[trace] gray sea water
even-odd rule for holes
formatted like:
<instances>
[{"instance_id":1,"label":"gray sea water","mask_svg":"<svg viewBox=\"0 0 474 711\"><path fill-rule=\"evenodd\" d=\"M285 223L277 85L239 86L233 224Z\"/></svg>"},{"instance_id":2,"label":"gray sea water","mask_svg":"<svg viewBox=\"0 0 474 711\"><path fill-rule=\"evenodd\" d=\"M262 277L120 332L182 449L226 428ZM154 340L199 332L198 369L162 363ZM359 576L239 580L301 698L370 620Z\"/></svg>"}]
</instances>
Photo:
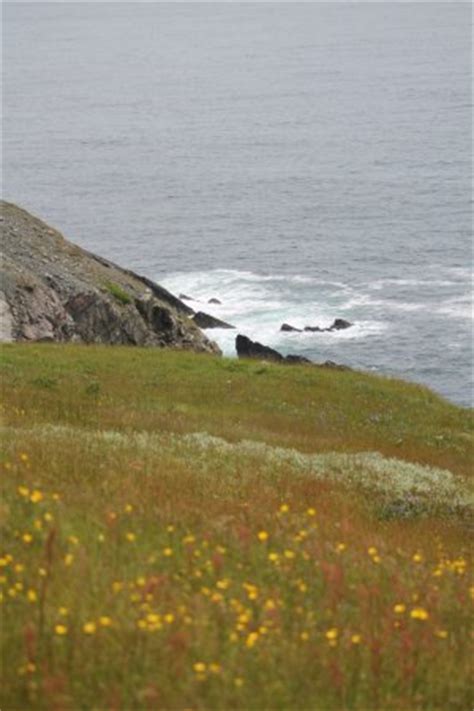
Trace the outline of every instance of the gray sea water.
<instances>
[{"instance_id":1,"label":"gray sea water","mask_svg":"<svg viewBox=\"0 0 474 711\"><path fill-rule=\"evenodd\" d=\"M469 3L36 3L3 4L3 196L37 213L81 245L200 300L197 306L234 323L240 331L286 353L301 353L317 360L328 359L424 383L457 403L470 404L472 391L471 96L471 7ZM326 326L337 316L355 322L352 328L336 334L280 334L280 323ZM214 331L213 335L231 355L235 333ZM222 306L208 306L210 297L220 298Z\"/></svg>"}]
</instances>

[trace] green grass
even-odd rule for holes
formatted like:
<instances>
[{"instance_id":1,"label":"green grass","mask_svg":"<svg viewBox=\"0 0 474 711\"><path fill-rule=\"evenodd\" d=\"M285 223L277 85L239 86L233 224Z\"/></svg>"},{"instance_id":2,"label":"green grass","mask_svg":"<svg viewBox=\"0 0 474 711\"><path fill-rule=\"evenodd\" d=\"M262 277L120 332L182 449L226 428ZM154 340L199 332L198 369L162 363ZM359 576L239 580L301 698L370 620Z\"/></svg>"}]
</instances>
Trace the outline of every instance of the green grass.
<instances>
[{"instance_id":1,"label":"green grass","mask_svg":"<svg viewBox=\"0 0 474 711\"><path fill-rule=\"evenodd\" d=\"M106 289L117 301L123 305L126 305L132 303L132 298L124 289L114 282L109 281L104 284Z\"/></svg>"},{"instance_id":2,"label":"green grass","mask_svg":"<svg viewBox=\"0 0 474 711\"><path fill-rule=\"evenodd\" d=\"M0 356L3 412L0 579L2 592L2 709L117 709L310 710L461 709L471 708L472 584L468 534L472 505L472 412L453 406L423 387L358 373L244 362L152 349L43 345L5 345Z\"/></svg>"}]
</instances>

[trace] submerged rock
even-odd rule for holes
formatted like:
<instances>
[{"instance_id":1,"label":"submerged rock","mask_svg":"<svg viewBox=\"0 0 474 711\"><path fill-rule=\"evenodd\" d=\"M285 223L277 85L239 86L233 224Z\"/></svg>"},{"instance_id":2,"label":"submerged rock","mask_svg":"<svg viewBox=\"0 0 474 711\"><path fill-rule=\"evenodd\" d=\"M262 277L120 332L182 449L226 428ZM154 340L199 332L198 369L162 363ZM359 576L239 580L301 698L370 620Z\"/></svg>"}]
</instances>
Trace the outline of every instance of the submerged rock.
<instances>
[{"instance_id":1,"label":"submerged rock","mask_svg":"<svg viewBox=\"0 0 474 711\"><path fill-rule=\"evenodd\" d=\"M200 328L204 329L217 328L233 329L236 327L208 314L203 312L198 312L193 316L193 320Z\"/></svg>"},{"instance_id":2,"label":"submerged rock","mask_svg":"<svg viewBox=\"0 0 474 711\"><path fill-rule=\"evenodd\" d=\"M285 332L300 332L303 330L286 323L283 323L280 328L280 331Z\"/></svg>"},{"instance_id":3,"label":"submerged rock","mask_svg":"<svg viewBox=\"0 0 474 711\"><path fill-rule=\"evenodd\" d=\"M222 303L219 299L215 298L212 298L208 300L208 304L222 305Z\"/></svg>"},{"instance_id":4,"label":"submerged rock","mask_svg":"<svg viewBox=\"0 0 474 711\"><path fill-rule=\"evenodd\" d=\"M341 330L349 328L353 325L352 323L343 319L338 318L327 328L322 328L318 326L305 326L304 331L309 332L331 332L337 330Z\"/></svg>"},{"instance_id":5,"label":"submerged rock","mask_svg":"<svg viewBox=\"0 0 474 711\"><path fill-rule=\"evenodd\" d=\"M219 348L202 333L189 316L194 312L179 299L158 284L129 270L124 269L67 241L61 234L27 212L12 204L2 201L0 205L3 218L1 222L3 257L0 272L0 308L2 319L0 338L4 341L72 341L88 343L125 344L144 346L168 346L211 353L220 354Z\"/></svg>"}]
</instances>

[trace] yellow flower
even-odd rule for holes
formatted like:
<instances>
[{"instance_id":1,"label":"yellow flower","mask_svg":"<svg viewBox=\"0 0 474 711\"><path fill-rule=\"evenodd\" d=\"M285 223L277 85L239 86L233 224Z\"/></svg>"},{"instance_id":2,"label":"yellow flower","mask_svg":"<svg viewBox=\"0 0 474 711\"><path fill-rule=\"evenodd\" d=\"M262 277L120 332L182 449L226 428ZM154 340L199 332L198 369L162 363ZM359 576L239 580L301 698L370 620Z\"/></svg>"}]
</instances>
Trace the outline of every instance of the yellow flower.
<instances>
[{"instance_id":1,"label":"yellow flower","mask_svg":"<svg viewBox=\"0 0 474 711\"><path fill-rule=\"evenodd\" d=\"M352 644L357 645L361 643L362 639L362 638L360 634L354 634L351 636L351 640Z\"/></svg>"},{"instance_id":2,"label":"yellow flower","mask_svg":"<svg viewBox=\"0 0 474 711\"><path fill-rule=\"evenodd\" d=\"M83 625L83 632L86 634L91 635L95 634L96 630L96 624L93 622L88 622Z\"/></svg>"},{"instance_id":3,"label":"yellow flower","mask_svg":"<svg viewBox=\"0 0 474 711\"><path fill-rule=\"evenodd\" d=\"M64 558L64 563L67 567L71 566L74 559L74 557L72 553L68 553Z\"/></svg>"},{"instance_id":4,"label":"yellow flower","mask_svg":"<svg viewBox=\"0 0 474 711\"><path fill-rule=\"evenodd\" d=\"M129 542L134 542L136 539L136 534L132 532L127 532L125 536L126 540Z\"/></svg>"},{"instance_id":5,"label":"yellow flower","mask_svg":"<svg viewBox=\"0 0 474 711\"><path fill-rule=\"evenodd\" d=\"M30 601L28 602L34 603L37 601L38 597L36 591L32 589L31 589L27 591L27 599Z\"/></svg>"},{"instance_id":6,"label":"yellow flower","mask_svg":"<svg viewBox=\"0 0 474 711\"><path fill-rule=\"evenodd\" d=\"M125 513L131 513L133 510L133 506L130 504L126 504L124 508Z\"/></svg>"},{"instance_id":7,"label":"yellow flower","mask_svg":"<svg viewBox=\"0 0 474 711\"><path fill-rule=\"evenodd\" d=\"M343 552L346 548L346 544L341 542L337 544L336 551L339 553Z\"/></svg>"},{"instance_id":8,"label":"yellow flower","mask_svg":"<svg viewBox=\"0 0 474 711\"><path fill-rule=\"evenodd\" d=\"M308 508L306 512L308 516L312 516L311 517L316 515L316 510L314 508L310 507L311 508Z\"/></svg>"},{"instance_id":9,"label":"yellow flower","mask_svg":"<svg viewBox=\"0 0 474 711\"><path fill-rule=\"evenodd\" d=\"M276 562L279 560L279 556L278 553L274 552L270 552L268 555L268 559L272 562Z\"/></svg>"},{"instance_id":10,"label":"yellow flower","mask_svg":"<svg viewBox=\"0 0 474 711\"><path fill-rule=\"evenodd\" d=\"M172 548L168 547L164 549L163 550L163 554L165 557L169 557L173 555L173 551Z\"/></svg>"},{"instance_id":11,"label":"yellow flower","mask_svg":"<svg viewBox=\"0 0 474 711\"><path fill-rule=\"evenodd\" d=\"M435 631L435 635L439 638L442 639L446 639L448 636L448 631L443 629L439 629Z\"/></svg>"},{"instance_id":12,"label":"yellow flower","mask_svg":"<svg viewBox=\"0 0 474 711\"><path fill-rule=\"evenodd\" d=\"M52 494L52 499L57 502L60 501L60 495L56 492Z\"/></svg>"},{"instance_id":13,"label":"yellow flower","mask_svg":"<svg viewBox=\"0 0 474 711\"><path fill-rule=\"evenodd\" d=\"M416 563L421 563L423 559L422 555L420 553L416 553L415 555L414 553L412 560Z\"/></svg>"},{"instance_id":14,"label":"yellow flower","mask_svg":"<svg viewBox=\"0 0 474 711\"><path fill-rule=\"evenodd\" d=\"M29 544L33 541L33 536L29 533L27 532L22 535L22 539L24 543Z\"/></svg>"},{"instance_id":15,"label":"yellow flower","mask_svg":"<svg viewBox=\"0 0 474 711\"><path fill-rule=\"evenodd\" d=\"M6 567L8 565L8 561L5 557L1 557L3 558L0 558L0 567Z\"/></svg>"},{"instance_id":16,"label":"yellow flower","mask_svg":"<svg viewBox=\"0 0 474 711\"><path fill-rule=\"evenodd\" d=\"M19 495L26 498L29 497L30 493L30 491L28 487L24 486L19 486L17 490Z\"/></svg>"},{"instance_id":17,"label":"yellow flower","mask_svg":"<svg viewBox=\"0 0 474 711\"><path fill-rule=\"evenodd\" d=\"M206 670L206 664L202 662L197 662L193 664L193 670L197 673L204 673Z\"/></svg>"},{"instance_id":18,"label":"yellow flower","mask_svg":"<svg viewBox=\"0 0 474 711\"><path fill-rule=\"evenodd\" d=\"M402 614L406 611L406 607L404 604L400 603L399 603L394 606L393 611L397 614Z\"/></svg>"},{"instance_id":19,"label":"yellow flower","mask_svg":"<svg viewBox=\"0 0 474 711\"><path fill-rule=\"evenodd\" d=\"M337 638L339 633L337 628L331 628L327 630L325 634L326 638L330 641L338 639Z\"/></svg>"},{"instance_id":20,"label":"yellow flower","mask_svg":"<svg viewBox=\"0 0 474 711\"><path fill-rule=\"evenodd\" d=\"M300 639L303 641L307 641L309 638L309 633L305 631L303 631L300 635Z\"/></svg>"},{"instance_id":21,"label":"yellow flower","mask_svg":"<svg viewBox=\"0 0 474 711\"><path fill-rule=\"evenodd\" d=\"M239 688L243 686L244 682L243 678L237 677L234 679L234 683L237 688Z\"/></svg>"},{"instance_id":22,"label":"yellow flower","mask_svg":"<svg viewBox=\"0 0 474 711\"><path fill-rule=\"evenodd\" d=\"M38 490L34 490L31 494L30 497L30 501L33 503L37 503L43 500L44 497L42 492Z\"/></svg>"},{"instance_id":23,"label":"yellow flower","mask_svg":"<svg viewBox=\"0 0 474 711\"><path fill-rule=\"evenodd\" d=\"M53 517L51 513L50 512L46 512L43 517L46 522L51 522L53 521Z\"/></svg>"},{"instance_id":24,"label":"yellow flower","mask_svg":"<svg viewBox=\"0 0 474 711\"><path fill-rule=\"evenodd\" d=\"M410 615L411 619L426 620L429 618L429 614L424 608L420 607L416 607L411 610Z\"/></svg>"},{"instance_id":25,"label":"yellow flower","mask_svg":"<svg viewBox=\"0 0 474 711\"><path fill-rule=\"evenodd\" d=\"M259 531L257 535L259 541L264 542L268 540L268 534L266 531L262 530L263 531Z\"/></svg>"},{"instance_id":26,"label":"yellow flower","mask_svg":"<svg viewBox=\"0 0 474 711\"><path fill-rule=\"evenodd\" d=\"M68 536L68 540L71 544L72 545L76 546L79 544L79 540L77 536L73 535L69 535L71 536Z\"/></svg>"},{"instance_id":27,"label":"yellow flower","mask_svg":"<svg viewBox=\"0 0 474 711\"><path fill-rule=\"evenodd\" d=\"M295 553L293 551L289 550L285 550L284 552L284 556L288 559L292 559L295 557Z\"/></svg>"},{"instance_id":28,"label":"yellow flower","mask_svg":"<svg viewBox=\"0 0 474 711\"><path fill-rule=\"evenodd\" d=\"M56 635L61 636L63 636L67 634L68 630L67 626L62 624L56 624L54 630Z\"/></svg>"},{"instance_id":29,"label":"yellow flower","mask_svg":"<svg viewBox=\"0 0 474 711\"><path fill-rule=\"evenodd\" d=\"M282 504L279 509L279 510L281 513L285 513L289 512L289 505L287 504Z\"/></svg>"},{"instance_id":30,"label":"yellow flower","mask_svg":"<svg viewBox=\"0 0 474 711\"><path fill-rule=\"evenodd\" d=\"M209 669L212 673L217 674L219 674L221 671L221 665L217 663L210 663L209 665Z\"/></svg>"},{"instance_id":31,"label":"yellow flower","mask_svg":"<svg viewBox=\"0 0 474 711\"><path fill-rule=\"evenodd\" d=\"M28 454L24 453L21 453L19 457L22 462L27 462L29 459Z\"/></svg>"},{"instance_id":32,"label":"yellow flower","mask_svg":"<svg viewBox=\"0 0 474 711\"><path fill-rule=\"evenodd\" d=\"M378 552L376 547L372 546L368 548L368 553L370 556L374 556L377 555Z\"/></svg>"},{"instance_id":33,"label":"yellow flower","mask_svg":"<svg viewBox=\"0 0 474 711\"><path fill-rule=\"evenodd\" d=\"M62 606L63 607L59 607L58 612L60 616L67 616L68 614L68 610L66 607Z\"/></svg>"},{"instance_id":34,"label":"yellow flower","mask_svg":"<svg viewBox=\"0 0 474 711\"><path fill-rule=\"evenodd\" d=\"M99 617L99 625L103 627L110 627L112 624L112 619L108 616L103 616Z\"/></svg>"},{"instance_id":35,"label":"yellow flower","mask_svg":"<svg viewBox=\"0 0 474 711\"><path fill-rule=\"evenodd\" d=\"M246 644L247 648L252 648L258 640L258 636L259 636L257 632L251 632L247 637L245 644Z\"/></svg>"},{"instance_id":36,"label":"yellow flower","mask_svg":"<svg viewBox=\"0 0 474 711\"><path fill-rule=\"evenodd\" d=\"M174 619L174 614L170 613L168 613L164 615L164 619L166 623L170 624L173 623Z\"/></svg>"}]
</instances>

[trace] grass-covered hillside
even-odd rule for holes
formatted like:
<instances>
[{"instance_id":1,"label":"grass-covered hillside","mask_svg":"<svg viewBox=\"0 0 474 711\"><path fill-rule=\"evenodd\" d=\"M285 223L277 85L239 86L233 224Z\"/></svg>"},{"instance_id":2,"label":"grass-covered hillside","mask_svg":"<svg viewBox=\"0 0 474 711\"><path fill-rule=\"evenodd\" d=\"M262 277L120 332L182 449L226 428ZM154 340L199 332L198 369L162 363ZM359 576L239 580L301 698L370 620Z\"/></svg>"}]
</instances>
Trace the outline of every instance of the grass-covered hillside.
<instances>
[{"instance_id":1,"label":"grass-covered hillside","mask_svg":"<svg viewBox=\"0 0 474 711\"><path fill-rule=\"evenodd\" d=\"M1 558L0 565L3 661L0 705L3 711L34 709L107 710L308 710L468 709L472 707L471 676L473 583L468 548L471 509L472 415L418 386L356 373L301 366L279 366L150 349L11 344L2 348Z\"/></svg>"}]
</instances>

